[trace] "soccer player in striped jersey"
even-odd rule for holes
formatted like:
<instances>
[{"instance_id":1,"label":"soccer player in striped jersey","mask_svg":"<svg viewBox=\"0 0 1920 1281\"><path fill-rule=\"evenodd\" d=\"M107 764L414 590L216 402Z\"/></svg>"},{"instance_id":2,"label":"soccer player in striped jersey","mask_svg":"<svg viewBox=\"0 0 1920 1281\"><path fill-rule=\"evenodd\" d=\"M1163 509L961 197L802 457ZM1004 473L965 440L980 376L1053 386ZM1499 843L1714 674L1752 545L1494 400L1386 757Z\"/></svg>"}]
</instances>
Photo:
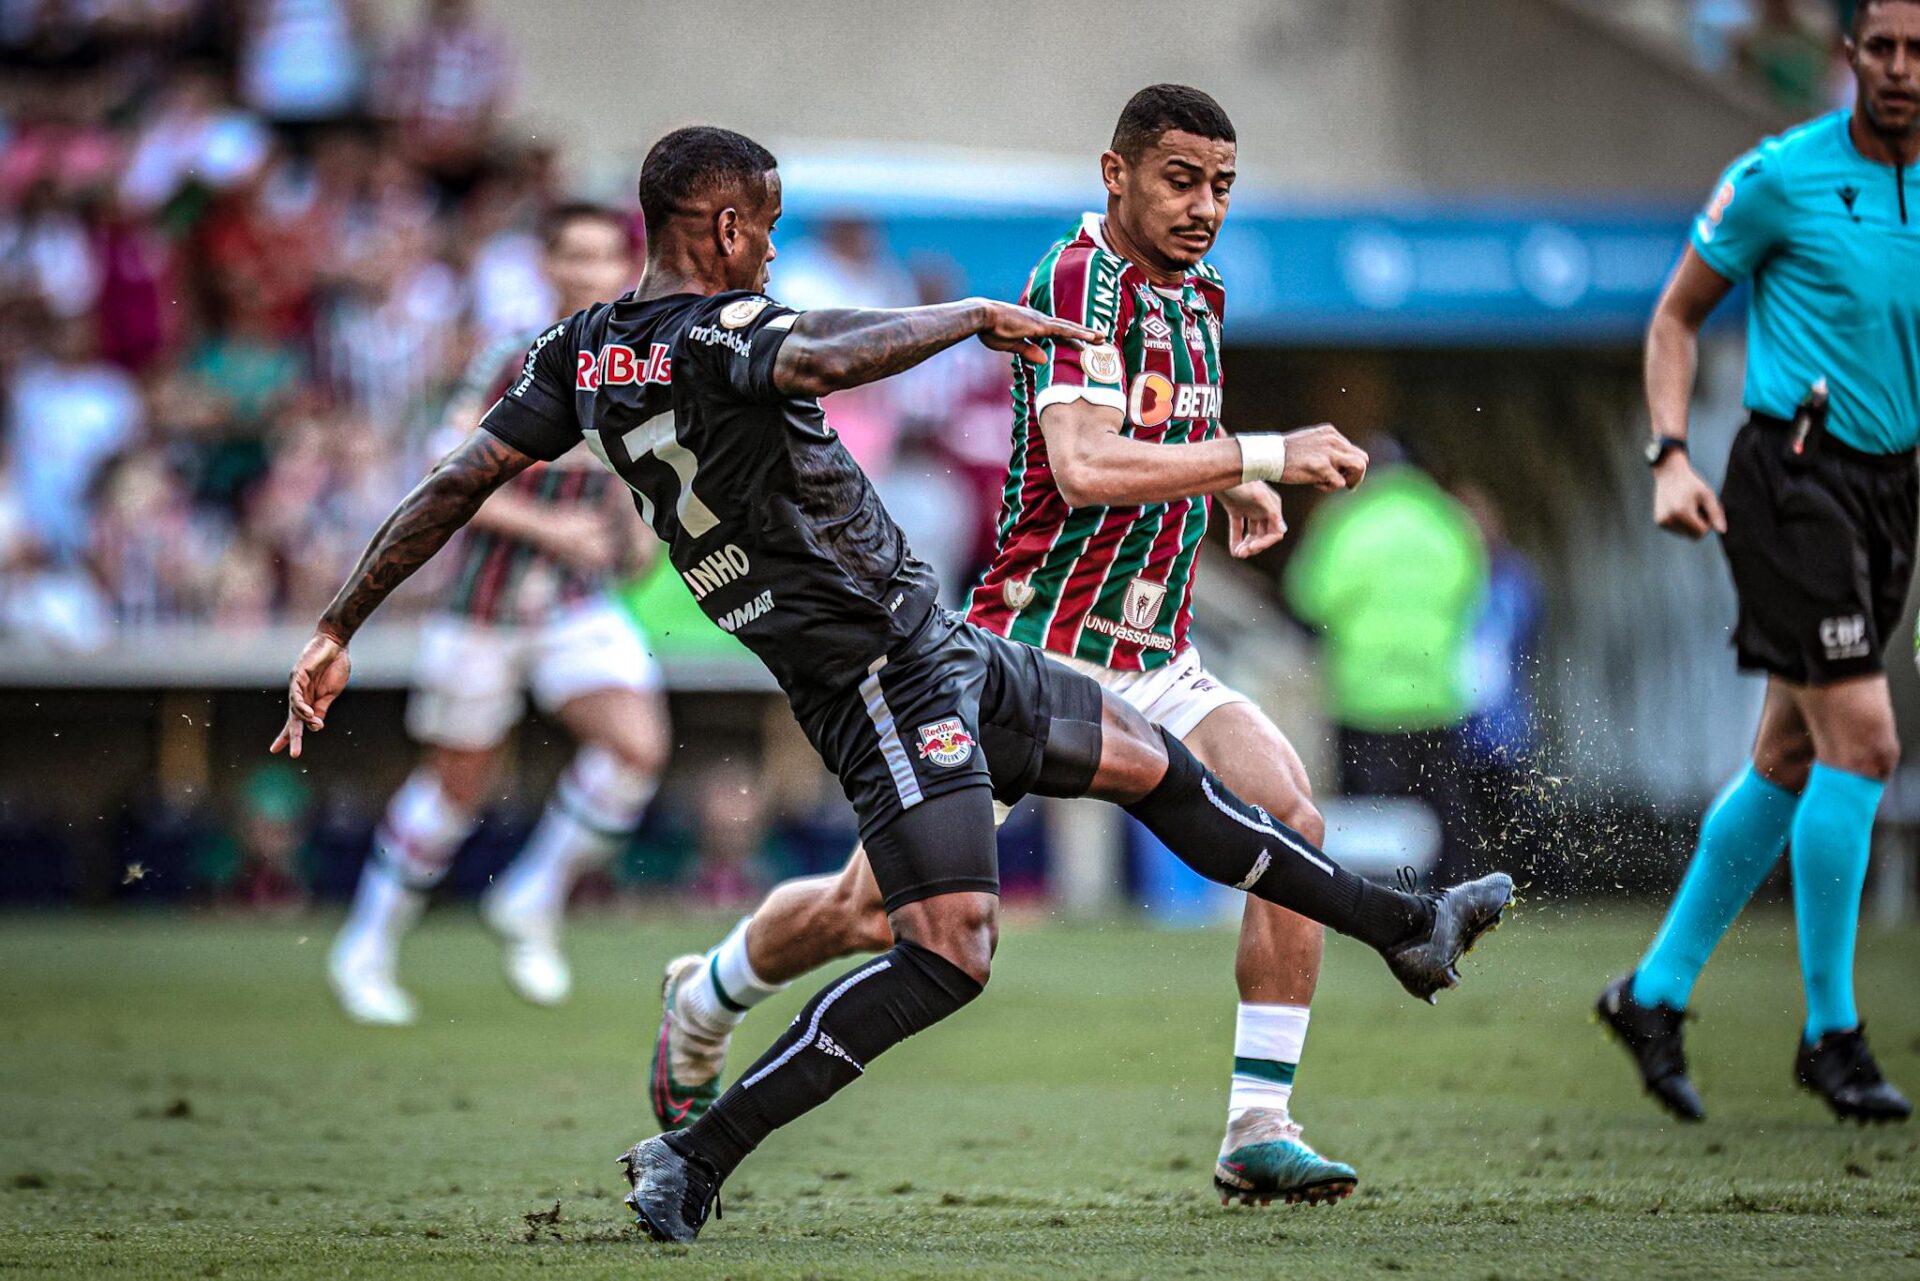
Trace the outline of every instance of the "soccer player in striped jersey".
<instances>
[{"instance_id":1,"label":"soccer player in striped jersey","mask_svg":"<svg viewBox=\"0 0 1920 1281\"><path fill-rule=\"evenodd\" d=\"M572 982L558 939L566 900L577 874L607 857L641 819L666 755L666 712L654 661L631 623L605 595L609 578L645 537L624 488L584 448L530 468L502 487L480 509L459 547L448 593L424 628L406 724L425 750L419 765L387 806L346 923L329 954L330 984L349 1017L368 1024L413 1023L416 1005L396 980L399 944L475 826L506 735L521 716L527 692L580 743L526 845L482 900L482 917L503 943L507 979L519 996L542 1006L564 1001ZM543 265L564 316L625 291L637 273L636 246L627 220L614 210L582 204L563 206L549 216ZM478 352L447 409L448 434L463 435L521 374L528 336Z\"/></svg>"},{"instance_id":2,"label":"soccer player in striped jersey","mask_svg":"<svg viewBox=\"0 0 1920 1281\"><path fill-rule=\"evenodd\" d=\"M1106 214L1090 213L1038 263L1023 302L1096 331L1108 341L1087 347L1048 343L1046 365L1015 363L1013 454L1004 492L997 557L972 595L968 619L986 630L1033 645L1094 678L1177 737L1234 789L1316 843L1325 835L1298 753L1261 709L1210 674L1188 637L1193 575L1213 496L1227 509L1232 554L1245 558L1275 543L1286 530L1276 492L1260 478L1224 484L1209 460L1221 427L1222 277L1204 260L1227 210L1234 177L1234 128L1215 100L1194 88L1156 84L1128 102L1100 166L1108 195ZM730 1032L746 1010L806 971L846 954L892 944L879 890L859 852L842 874L784 884L708 955L679 957L669 967L650 1090L657 1119L669 1130L693 1121L717 1095ZM1240 996L1225 1136L1214 1175L1223 1199L1338 1201L1358 1182L1351 1166L1324 1158L1303 1142L1288 1107L1321 961L1322 927L1271 903L1248 900L1235 967ZM1335 490L1360 482L1367 456L1329 425L1277 437L1239 437L1246 474Z\"/></svg>"}]
</instances>

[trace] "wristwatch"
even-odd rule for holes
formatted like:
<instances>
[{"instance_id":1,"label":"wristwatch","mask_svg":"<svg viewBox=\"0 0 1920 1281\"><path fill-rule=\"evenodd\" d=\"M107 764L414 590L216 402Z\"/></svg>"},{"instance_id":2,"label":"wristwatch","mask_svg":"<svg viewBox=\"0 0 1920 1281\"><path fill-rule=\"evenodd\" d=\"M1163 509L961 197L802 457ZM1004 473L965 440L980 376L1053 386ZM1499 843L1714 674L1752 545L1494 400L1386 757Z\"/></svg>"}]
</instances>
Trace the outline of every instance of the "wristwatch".
<instances>
[{"instance_id":1,"label":"wristwatch","mask_svg":"<svg viewBox=\"0 0 1920 1281\"><path fill-rule=\"evenodd\" d=\"M1645 449L1645 457L1649 467L1658 466L1668 454L1675 452L1687 453L1688 446L1686 438L1664 435L1659 435L1649 442Z\"/></svg>"}]
</instances>

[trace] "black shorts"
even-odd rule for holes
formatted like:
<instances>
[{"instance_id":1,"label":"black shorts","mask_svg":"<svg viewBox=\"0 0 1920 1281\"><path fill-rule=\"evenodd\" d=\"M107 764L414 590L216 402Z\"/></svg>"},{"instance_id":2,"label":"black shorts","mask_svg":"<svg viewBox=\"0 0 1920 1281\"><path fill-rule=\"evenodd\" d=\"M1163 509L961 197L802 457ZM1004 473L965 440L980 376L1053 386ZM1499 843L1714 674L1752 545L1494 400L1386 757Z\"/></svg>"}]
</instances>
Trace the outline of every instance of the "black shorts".
<instances>
[{"instance_id":1,"label":"black shorts","mask_svg":"<svg viewBox=\"0 0 1920 1281\"><path fill-rule=\"evenodd\" d=\"M1891 455L1867 454L1821 435L1801 457L1792 453L1792 427L1782 420L1755 413L1735 438L1722 495L1729 530L1723 539L1740 606L1733 640L1741 668L1770 672L1796 684L1820 685L1884 671L1883 651L1900 618L1912 574L1920 484L1912 451Z\"/></svg>"},{"instance_id":2,"label":"black shorts","mask_svg":"<svg viewBox=\"0 0 1920 1281\"><path fill-rule=\"evenodd\" d=\"M936 609L918 632L872 668L857 689L798 715L803 731L840 782L857 815L860 833L888 910L938 893L998 889L991 806L935 808L985 816L979 831L928 832L926 825L895 822L927 801L968 788L990 790L992 798L1010 804L1030 793L1059 796L1083 795L1092 782L1099 758L1102 690L1094 680L1050 660L1039 650L986 632L948 611Z\"/></svg>"}]
</instances>

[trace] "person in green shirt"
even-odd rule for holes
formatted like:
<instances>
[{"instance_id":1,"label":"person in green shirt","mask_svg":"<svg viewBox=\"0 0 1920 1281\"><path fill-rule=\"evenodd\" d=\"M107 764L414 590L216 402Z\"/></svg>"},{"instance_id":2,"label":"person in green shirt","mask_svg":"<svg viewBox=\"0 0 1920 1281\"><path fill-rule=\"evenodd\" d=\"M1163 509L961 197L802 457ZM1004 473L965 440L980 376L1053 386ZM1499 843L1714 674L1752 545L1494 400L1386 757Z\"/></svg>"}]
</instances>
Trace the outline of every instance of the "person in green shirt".
<instances>
[{"instance_id":1,"label":"person in green shirt","mask_svg":"<svg viewBox=\"0 0 1920 1281\"><path fill-rule=\"evenodd\" d=\"M1421 469L1405 462L1375 469L1364 487L1328 500L1313 516L1284 576L1288 604L1323 637L1329 713L1339 731L1340 789L1348 795L1412 795L1432 805L1445 833L1443 863L1464 858L1460 829L1465 814L1459 789L1460 729L1472 706L1467 677L1469 647L1489 577L1485 544L1467 509Z\"/></svg>"}]
</instances>

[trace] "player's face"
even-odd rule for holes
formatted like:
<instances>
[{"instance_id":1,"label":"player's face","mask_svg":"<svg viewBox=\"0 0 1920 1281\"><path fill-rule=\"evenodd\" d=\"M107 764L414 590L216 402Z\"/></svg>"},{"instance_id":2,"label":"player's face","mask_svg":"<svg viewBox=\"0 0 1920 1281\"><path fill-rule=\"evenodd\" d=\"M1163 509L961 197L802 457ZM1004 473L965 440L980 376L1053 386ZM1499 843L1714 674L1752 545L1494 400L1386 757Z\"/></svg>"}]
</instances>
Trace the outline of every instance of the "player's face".
<instances>
[{"instance_id":1,"label":"player's face","mask_svg":"<svg viewBox=\"0 0 1920 1281\"><path fill-rule=\"evenodd\" d=\"M1873 127L1886 134L1909 135L1920 129L1920 3L1896 3L1877 6L1867 13L1857 38L1849 42L1848 55L1857 77L1860 102Z\"/></svg>"},{"instance_id":2,"label":"player's face","mask_svg":"<svg viewBox=\"0 0 1920 1281\"><path fill-rule=\"evenodd\" d=\"M546 274L560 296L562 314L570 314L596 302L610 300L628 290L637 272L627 231L603 218L576 218L562 227L546 252L544 263Z\"/></svg>"},{"instance_id":3,"label":"player's face","mask_svg":"<svg viewBox=\"0 0 1920 1281\"><path fill-rule=\"evenodd\" d=\"M1103 156L1103 171L1115 204L1111 214L1124 224L1130 243L1157 261L1154 265L1183 271L1199 262L1212 247L1228 209L1235 172L1236 147L1231 142L1205 138L1180 130L1169 130L1132 164L1112 151Z\"/></svg>"},{"instance_id":4,"label":"player's face","mask_svg":"<svg viewBox=\"0 0 1920 1281\"><path fill-rule=\"evenodd\" d=\"M735 239L727 256L729 288L765 293L770 275L770 264L778 256L771 237L782 213L782 191L778 171L769 171L766 176L764 197L756 207L739 209L735 228Z\"/></svg>"}]
</instances>

